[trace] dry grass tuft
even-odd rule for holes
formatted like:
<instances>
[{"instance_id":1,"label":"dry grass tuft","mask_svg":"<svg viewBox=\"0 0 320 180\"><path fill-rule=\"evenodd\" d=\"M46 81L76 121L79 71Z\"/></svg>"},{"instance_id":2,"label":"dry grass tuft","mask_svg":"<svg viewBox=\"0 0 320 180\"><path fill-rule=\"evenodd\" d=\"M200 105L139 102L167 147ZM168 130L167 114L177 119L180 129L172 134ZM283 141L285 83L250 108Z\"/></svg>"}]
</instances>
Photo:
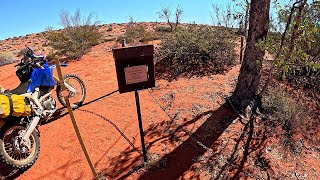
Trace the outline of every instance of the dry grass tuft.
<instances>
[{"instance_id":1,"label":"dry grass tuft","mask_svg":"<svg viewBox=\"0 0 320 180\"><path fill-rule=\"evenodd\" d=\"M2 66L8 64L15 63L16 61L16 60L13 54L11 53L0 53L0 66Z\"/></svg>"}]
</instances>

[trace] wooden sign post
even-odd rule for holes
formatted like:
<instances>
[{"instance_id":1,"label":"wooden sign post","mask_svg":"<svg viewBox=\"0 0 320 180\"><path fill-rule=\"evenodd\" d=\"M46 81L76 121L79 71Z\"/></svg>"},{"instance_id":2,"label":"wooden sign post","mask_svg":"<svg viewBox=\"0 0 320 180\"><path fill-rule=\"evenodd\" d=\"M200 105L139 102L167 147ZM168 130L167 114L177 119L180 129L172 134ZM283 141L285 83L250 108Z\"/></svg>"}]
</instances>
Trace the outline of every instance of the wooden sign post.
<instances>
[{"instance_id":1,"label":"wooden sign post","mask_svg":"<svg viewBox=\"0 0 320 180\"><path fill-rule=\"evenodd\" d=\"M4 92L5 90L0 84L0 93Z\"/></svg>"},{"instance_id":2,"label":"wooden sign post","mask_svg":"<svg viewBox=\"0 0 320 180\"><path fill-rule=\"evenodd\" d=\"M155 86L154 66L153 57L154 48L153 45L145 45L141 46L125 47L113 49L113 55L115 59L115 63L117 75L119 91L120 93L124 93L134 91L135 93L135 98L136 102L137 112L140 134L142 149L144 158L144 162L147 162L147 156L144 139L144 135L143 128L139 97L138 90L150 88Z\"/></svg>"},{"instance_id":3,"label":"wooden sign post","mask_svg":"<svg viewBox=\"0 0 320 180\"><path fill-rule=\"evenodd\" d=\"M70 104L68 95L66 95L65 94L64 99L66 103L69 115L73 125L75 131L78 139L80 143L82 149L89 165L94 176L94 179L100 179L97 174L95 170L94 166L90 158L85 146L82 138L78 127L76 121L72 108ZM62 91L65 91L66 89L64 82L62 73L60 65L60 61L57 59L56 58L55 62L58 75Z\"/></svg>"}]
</instances>

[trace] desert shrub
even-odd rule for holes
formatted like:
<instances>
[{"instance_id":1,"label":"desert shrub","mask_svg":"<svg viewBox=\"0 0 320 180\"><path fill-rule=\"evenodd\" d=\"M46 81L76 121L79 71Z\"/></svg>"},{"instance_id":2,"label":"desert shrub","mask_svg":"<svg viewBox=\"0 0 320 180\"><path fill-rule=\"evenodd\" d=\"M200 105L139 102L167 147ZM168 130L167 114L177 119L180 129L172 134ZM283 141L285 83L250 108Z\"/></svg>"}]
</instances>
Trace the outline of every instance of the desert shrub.
<instances>
[{"instance_id":1,"label":"desert shrub","mask_svg":"<svg viewBox=\"0 0 320 180\"><path fill-rule=\"evenodd\" d=\"M119 35L116 40L117 42L121 43L124 38L126 41L126 42L129 41L131 42L133 40L129 39L128 41L127 37L126 39L124 35Z\"/></svg>"},{"instance_id":2,"label":"desert shrub","mask_svg":"<svg viewBox=\"0 0 320 180\"><path fill-rule=\"evenodd\" d=\"M5 64L10 64L16 62L16 60L13 54L9 53L0 53L0 66L7 65Z\"/></svg>"},{"instance_id":3,"label":"desert shrub","mask_svg":"<svg viewBox=\"0 0 320 180\"><path fill-rule=\"evenodd\" d=\"M159 39L159 37L153 33L149 31L148 32L147 31L139 41L140 42L146 42L155 40Z\"/></svg>"},{"instance_id":4,"label":"desert shrub","mask_svg":"<svg viewBox=\"0 0 320 180\"><path fill-rule=\"evenodd\" d=\"M112 26L110 25L107 30L109 32L113 30Z\"/></svg>"},{"instance_id":5,"label":"desert shrub","mask_svg":"<svg viewBox=\"0 0 320 180\"><path fill-rule=\"evenodd\" d=\"M42 44L42 47L48 47L50 45L46 42Z\"/></svg>"},{"instance_id":6,"label":"desert shrub","mask_svg":"<svg viewBox=\"0 0 320 180\"><path fill-rule=\"evenodd\" d=\"M92 22L93 16L92 12L88 17L82 17L78 9L73 16L68 13L69 12L63 11L60 14L60 19L61 23L64 27L64 29L57 31L48 30L46 37L50 42L49 43L53 48L57 50L57 54L62 54L68 57L79 58L86 53L89 48L99 43L102 36L100 32L98 31L98 27L96 26L96 22Z\"/></svg>"},{"instance_id":7,"label":"desert shrub","mask_svg":"<svg viewBox=\"0 0 320 180\"><path fill-rule=\"evenodd\" d=\"M46 57L46 60L51 61L53 61L55 59L56 55L52 49Z\"/></svg>"},{"instance_id":8,"label":"desert shrub","mask_svg":"<svg viewBox=\"0 0 320 180\"><path fill-rule=\"evenodd\" d=\"M123 35L119 35L117 38L117 42L122 42L123 39L125 39L127 44L133 44L131 45L139 44L139 42L145 42L159 39L159 37L155 34L149 31L146 31L142 24L139 24L134 22L130 22L127 26L126 31Z\"/></svg>"},{"instance_id":9,"label":"desert shrub","mask_svg":"<svg viewBox=\"0 0 320 180\"><path fill-rule=\"evenodd\" d=\"M208 26L199 26L193 25L188 27L178 29L162 40L159 50L156 53L157 62L156 67L157 76L161 78L166 78L173 79L179 76L192 76L196 75L199 76L223 72L230 66L234 64L236 55L234 50L235 46L235 40L233 35L224 28L216 28Z\"/></svg>"},{"instance_id":10,"label":"desert shrub","mask_svg":"<svg viewBox=\"0 0 320 180\"><path fill-rule=\"evenodd\" d=\"M299 102L291 97L290 94L280 87L269 88L271 89L263 99L263 104L265 112L273 122L276 125L280 125L284 132L282 142L284 146L293 152L297 151L293 137L294 134L299 132L303 134L304 121L305 123L308 116L307 110L303 108Z\"/></svg>"},{"instance_id":11,"label":"desert shrub","mask_svg":"<svg viewBox=\"0 0 320 180\"><path fill-rule=\"evenodd\" d=\"M118 38L120 41L124 38L125 39L127 43L131 43L135 44L136 43L143 37L146 32L146 31L142 25L143 24L132 23L132 22L128 24L125 34L121 37L124 37L121 39Z\"/></svg>"},{"instance_id":12,"label":"desert shrub","mask_svg":"<svg viewBox=\"0 0 320 180\"><path fill-rule=\"evenodd\" d=\"M285 126L287 122L288 121L292 121L297 118L299 117L300 110L301 110L299 106L295 100L291 98L289 94L279 87L275 88L271 88L268 93L263 102L265 110L265 112L271 115L277 119L280 123L281 125Z\"/></svg>"},{"instance_id":13,"label":"desert shrub","mask_svg":"<svg viewBox=\"0 0 320 180\"><path fill-rule=\"evenodd\" d=\"M26 50L28 49L24 48L22 49L18 52L19 57L20 56L24 56L24 54L28 51Z\"/></svg>"},{"instance_id":14,"label":"desert shrub","mask_svg":"<svg viewBox=\"0 0 320 180\"><path fill-rule=\"evenodd\" d=\"M157 26L153 29L157 32L171 32L171 27L169 26Z\"/></svg>"},{"instance_id":15,"label":"desert shrub","mask_svg":"<svg viewBox=\"0 0 320 180\"><path fill-rule=\"evenodd\" d=\"M117 37L113 36L109 36L111 37L104 37L103 40L104 42L108 42L117 40Z\"/></svg>"},{"instance_id":16,"label":"desert shrub","mask_svg":"<svg viewBox=\"0 0 320 180\"><path fill-rule=\"evenodd\" d=\"M140 24L131 24L133 25L129 25L126 31L125 35L128 37L142 37L146 31L142 25Z\"/></svg>"}]
</instances>

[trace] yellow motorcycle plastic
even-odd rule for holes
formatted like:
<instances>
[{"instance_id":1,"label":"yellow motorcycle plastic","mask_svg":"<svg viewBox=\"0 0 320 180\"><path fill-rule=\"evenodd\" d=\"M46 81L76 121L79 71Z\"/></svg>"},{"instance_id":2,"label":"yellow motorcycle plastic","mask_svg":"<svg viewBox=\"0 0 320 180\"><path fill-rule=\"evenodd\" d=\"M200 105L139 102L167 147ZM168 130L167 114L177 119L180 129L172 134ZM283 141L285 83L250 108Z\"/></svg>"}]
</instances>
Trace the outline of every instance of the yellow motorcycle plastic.
<instances>
[{"instance_id":1,"label":"yellow motorcycle plastic","mask_svg":"<svg viewBox=\"0 0 320 180\"><path fill-rule=\"evenodd\" d=\"M0 96L0 118L5 118L9 116L14 116L18 117L25 116L29 116L31 112L31 108L30 104L25 101L25 97L24 97L14 94L10 95L2 94Z\"/></svg>"}]
</instances>

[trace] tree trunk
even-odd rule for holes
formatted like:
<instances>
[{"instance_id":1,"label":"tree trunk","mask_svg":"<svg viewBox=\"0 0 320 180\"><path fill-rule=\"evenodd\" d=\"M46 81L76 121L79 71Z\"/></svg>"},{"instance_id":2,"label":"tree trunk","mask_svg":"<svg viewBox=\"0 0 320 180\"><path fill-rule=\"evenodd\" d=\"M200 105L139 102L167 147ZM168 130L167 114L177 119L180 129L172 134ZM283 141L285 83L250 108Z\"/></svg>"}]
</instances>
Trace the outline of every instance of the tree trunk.
<instances>
[{"instance_id":1,"label":"tree trunk","mask_svg":"<svg viewBox=\"0 0 320 180\"><path fill-rule=\"evenodd\" d=\"M244 60L241 67L237 85L235 90L232 96L232 100L235 106L240 110L244 110L251 102L255 97L258 90L260 80L261 76L261 72L262 64L264 53L256 44L260 40L264 40L266 39L269 27L269 20L270 0L252 0L250 4L249 29L247 41L244 56Z\"/></svg>"}]
</instances>

